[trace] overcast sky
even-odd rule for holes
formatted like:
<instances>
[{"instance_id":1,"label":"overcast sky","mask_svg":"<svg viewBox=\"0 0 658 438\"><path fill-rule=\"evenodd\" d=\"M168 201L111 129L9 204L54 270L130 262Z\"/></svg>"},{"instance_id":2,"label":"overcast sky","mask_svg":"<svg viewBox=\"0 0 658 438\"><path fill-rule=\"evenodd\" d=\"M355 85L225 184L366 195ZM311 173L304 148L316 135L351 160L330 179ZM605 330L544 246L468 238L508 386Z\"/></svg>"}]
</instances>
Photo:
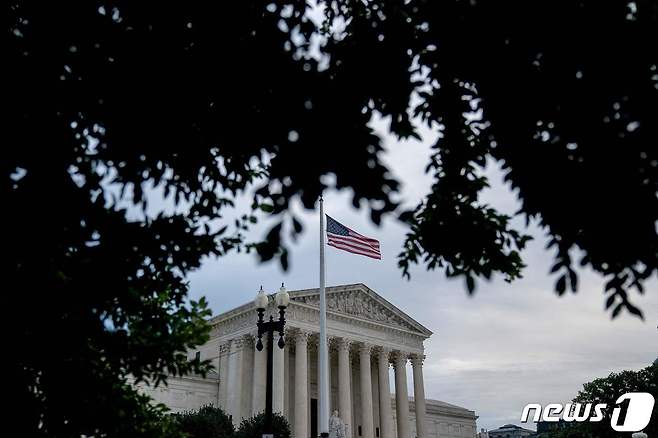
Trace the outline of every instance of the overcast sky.
<instances>
[{"instance_id":1,"label":"overcast sky","mask_svg":"<svg viewBox=\"0 0 658 438\"><path fill-rule=\"evenodd\" d=\"M402 278L395 260L404 238L405 228L389 219L379 228L369 223L366 212L352 209L350 192L329 192L325 196L325 211L349 227L381 241L384 259L380 262L327 247L327 285L364 283L432 331L434 335L426 342L425 381L426 397L441 400L474 410L478 416L477 428L493 429L507 423L518 423L523 406L528 403L566 402L573 398L584 382L624 369L640 369L652 362L658 353L658 284L655 280L650 283L644 296L633 293L634 302L645 312L645 322L624 313L613 322L604 310L603 280L588 272L581 273L579 293L558 298L553 291L555 278L548 275L553 253L545 250L546 240L542 231L533 225L529 231L535 238L523 255L528 266L522 279L510 284L498 279L488 283L481 282L474 297L469 297L461 280L447 280L442 272L426 272L420 267L413 269L410 282ZM191 298L206 296L215 315L253 299L260 284L272 293L283 280L289 289L318 287L318 214L304 211L305 232L292 248L290 269L285 274L276 263L259 264L253 255L234 254L218 259L207 259L200 270L190 276ZM400 142L384 136L387 149L384 159L403 184L403 198L408 205L414 205L429 188L430 178L424 173L431 142ZM493 187L485 195L488 202L512 214L518 207L515 197L502 182L500 171L493 166L487 170Z\"/></svg>"}]
</instances>

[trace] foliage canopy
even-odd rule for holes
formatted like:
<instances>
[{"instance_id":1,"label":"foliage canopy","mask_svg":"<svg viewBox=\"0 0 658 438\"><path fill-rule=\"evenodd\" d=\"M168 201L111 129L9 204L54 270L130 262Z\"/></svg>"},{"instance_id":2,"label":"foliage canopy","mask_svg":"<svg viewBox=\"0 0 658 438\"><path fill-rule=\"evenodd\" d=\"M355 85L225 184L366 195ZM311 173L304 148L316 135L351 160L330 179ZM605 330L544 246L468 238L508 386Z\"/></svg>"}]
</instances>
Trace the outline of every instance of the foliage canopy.
<instances>
[{"instance_id":1,"label":"foliage canopy","mask_svg":"<svg viewBox=\"0 0 658 438\"><path fill-rule=\"evenodd\" d=\"M260 437L265 431L265 413L260 413L252 417L243 420L235 433L234 438L247 438ZM272 417L272 431L275 437L280 438L290 438L291 434L290 427L286 419L282 414L274 413Z\"/></svg>"},{"instance_id":2,"label":"foliage canopy","mask_svg":"<svg viewBox=\"0 0 658 438\"><path fill-rule=\"evenodd\" d=\"M604 403L608 407L603 411L605 420L598 422L591 422L575 423L557 434L556 438L586 437L609 438L620 436L610 426L613 408L617 407L616 402L622 394L634 392L646 392L658 396L658 365L654 364L638 371L627 370L616 373L612 373L606 377L596 379L583 385L583 389L578 394L573 401L584 405L588 403L597 404ZM644 431L649 436L655 436L658 431L658 424L655 420L658 414L658 405L654 405L652 420Z\"/></svg>"},{"instance_id":3,"label":"foliage canopy","mask_svg":"<svg viewBox=\"0 0 658 438\"><path fill-rule=\"evenodd\" d=\"M175 420L181 430L190 438L232 438L235 432L235 429L229 416L221 409L210 405L209 405L201 407L198 411L191 411L173 415Z\"/></svg>"}]
</instances>

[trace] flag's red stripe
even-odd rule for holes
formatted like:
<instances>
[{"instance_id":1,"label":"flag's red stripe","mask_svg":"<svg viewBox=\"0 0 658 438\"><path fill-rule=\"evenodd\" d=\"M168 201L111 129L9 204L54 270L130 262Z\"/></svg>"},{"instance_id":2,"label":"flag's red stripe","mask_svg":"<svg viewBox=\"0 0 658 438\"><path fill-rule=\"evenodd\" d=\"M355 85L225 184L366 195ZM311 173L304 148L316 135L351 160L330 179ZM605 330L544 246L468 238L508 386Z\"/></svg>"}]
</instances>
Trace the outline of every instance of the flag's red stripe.
<instances>
[{"instance_id":1,"label":"flag's red stripe","mask_svg":"<svg viewBox=\"0 0 658 438\"><path fill-rule=\"evenodd\" d=\"M379 247L379 241L370 239L363 238L362 236L355 236L351 233L349 237L365 243L373 247ZM344 237L346 236L342 236L340 237Z\"/></svg>"},{"instance_id":2,"label":"flag's red stripe","mask_svg":"<svg viewBox=\"0 0 658 438\"><path fill-rule=\"evenodd\" d=\"M326 234L331 235L342 238L351 238L351 239L360 241L372 246L373 245L379 246L379 242L378 240L366 238L362 236L357 233L350 232L349 236L345 236L340 234L336 234L329 232Z\"/></svg>"},{"instance_id":3,"label":"flag's red stripe","mask_svg":"<svg viewBox=\"0 0 658 438\"><path fill-rule=\"evenodd\" d=\"M346 242L333 240L329 240L328 244L332 244L340 245L351 250L353 250L367 253L380 255L380 252L372 249L370 248L366 248L354 245L351 244Z\"/></svg>"},{"instance_id":4,"label":"flag's red stripe","mask_svg":"<svg viewBox=\"0 0 658 438\"><path fill-rule=\"evenodd\" d=\"M335 235L328 235L328 240L332 240L343 243L348 244L354 247L362 249L367 251L371 251L378 252L380 248L373 248L372 245L358 241L354 241L343 236L336 237Z\"/></svg>"},{"instance_id":5,"label":"flag's red stripe","mask_svg":"<svg viewBox=\"0 0 658 438\"><path fill-rule=\"evenodd\" d=\"M360 234L357 232L353 230L346 227L349 231L351 233L355 235L355 237L359 237L372 243L380 244L379 243L379 241L375 239L369 238Z\"/></svg>"},{"instance_id":6,"label":"flag's red stripe","mask_svg":"<svg viewBox=\"0 0 658 438\"><path fill-rule=\"evenodd\" d=\"M338 235L330 233L326 233L329 238L334 238L342 240L353 243L362 245L372 249L379 250L379 244L375 245L372 244L366 241L364 241L355 237L349 236Z\"/></svg>"},{"instance_id":7,"label":"flag's red stripe","mask_svg":"<svg viewBox=\"0 0 658 438\"><path fill-rule=\"evenodd\" d=\"M350 248L349 247L349 246L338 243L330 242L329 241L328 245L331 246L353 253L366 256L375 259L381 259L381 255L378 253L370 251L370 252L363 251Z\"/></svg>"},{"instance_id":8,"label":"flag's red stripe","mask_svg":"<svg viewBox=\"0 0 658 438\"><path fill-rule=\"evenodd\" d=\"M335 245L329 245L341 250L354 254L358 255L362 255L373 259L381 260L381 256L379 255L374 254L370 253L364 253L356 251L348 250L345 249Z\"/></svg>"}]
</instances>

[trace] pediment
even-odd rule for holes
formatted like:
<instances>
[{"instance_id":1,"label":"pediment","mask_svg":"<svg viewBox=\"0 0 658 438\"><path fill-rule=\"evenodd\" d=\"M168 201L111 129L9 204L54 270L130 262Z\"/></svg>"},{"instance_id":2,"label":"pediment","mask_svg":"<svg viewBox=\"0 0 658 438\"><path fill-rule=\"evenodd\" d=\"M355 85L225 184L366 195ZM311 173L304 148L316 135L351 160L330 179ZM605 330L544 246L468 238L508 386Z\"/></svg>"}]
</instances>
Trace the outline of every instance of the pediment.
<instances>
[{"instance_id":1,"label":"pediment","mask_svg":"<svg viewBox=\"0 0 658 438\"><path fill-rule=\"evenodd\" d=\"M427 337L431 335L430 331L366 286L361 284L331 287L326 288L327 298L327 311L342 315L358 318L414 332ZM319 308L319 289L314 289L295 291L290 293L291 301Z\"/></svg>"}]
</instances>

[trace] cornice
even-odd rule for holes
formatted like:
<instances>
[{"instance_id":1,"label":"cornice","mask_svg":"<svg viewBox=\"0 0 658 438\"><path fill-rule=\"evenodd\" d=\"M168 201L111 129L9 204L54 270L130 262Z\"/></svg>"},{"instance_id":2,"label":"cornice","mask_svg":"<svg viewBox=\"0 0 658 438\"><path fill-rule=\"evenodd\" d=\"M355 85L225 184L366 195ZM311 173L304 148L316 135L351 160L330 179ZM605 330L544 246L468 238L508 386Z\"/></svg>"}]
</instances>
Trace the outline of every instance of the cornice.
<instances>
[{"instance_id":1,"label":"cornice","mask_svg":"<svg viewBox=\"0 0 658 438\"><path fill-rule=\"evenodd\" d=\"M391 331L403 333L417 337L420 339L427 339L422 333L415 332L399 326L396 326L353 315L345 314L327 309L327 315L328 319L344 322L352 323L354 325L359 325L387 331ZM319 311L318 307L304 303L294 302L291 301L291 306L297 307L310 310L310 311L319 315Z\"/></svg>"},{"instance_id":2,"label":"cornice","mask_svg":"<svg viewBox=\"0 0 658 438\"><path fill-rule=\"evenodd\" d=\"M327 295L343 292L361 291L389 311L415 328L421 334L428 338L434 333L414 319L363 283L357 283L351 284L328 287L326 289ZM290 291L291 303L294 302L294 298L310 296L314 296L319 294L319 288L306 289Z\"/></svg>"},{"instance_id":3,"label":"cornice","mask_svg":"<svg viewBox=\"0 0 658 438\"><path fill-rule=\"evenodd\" d=\"M327 294L332 294L344 292L363 293L397 317L414 327L418 332L407 328L354 315L331 310L327 310L328 319L340 322L344 322L354 326L366 327L395 334L396 336L411 337L422 345L423 340L428 338L433 333L417 322L365 285L355 284L327 287ZM256 310L253 303L247 303L209 319L214 337L223 337L229 334L220 328L226 325L233 325L231 332L237 334L256 322ZM296 308L319 316L319 310L317 306L292 300L296 298L318 295L318 289L305 289L290 292L291 300L287 313L290 317L289 322L295 321L294 314ZM279 312L274 305L272 299L266 312L267 314Z\"/></svg>"},{"instance_id":4,"label":"cornice","mask_svg":"<svg viewBox=\"0 0 658 438\"><path fill-rule=\"evenodd\" d=\"M442 404L438 404L435 400L426 399L426 412L442 416L447 416L471 420L478 418L474 411L455 406L447 406ZM409 399L409 410L415 412L415 402L412 396Z\"/></svg>"}]
</instances>

